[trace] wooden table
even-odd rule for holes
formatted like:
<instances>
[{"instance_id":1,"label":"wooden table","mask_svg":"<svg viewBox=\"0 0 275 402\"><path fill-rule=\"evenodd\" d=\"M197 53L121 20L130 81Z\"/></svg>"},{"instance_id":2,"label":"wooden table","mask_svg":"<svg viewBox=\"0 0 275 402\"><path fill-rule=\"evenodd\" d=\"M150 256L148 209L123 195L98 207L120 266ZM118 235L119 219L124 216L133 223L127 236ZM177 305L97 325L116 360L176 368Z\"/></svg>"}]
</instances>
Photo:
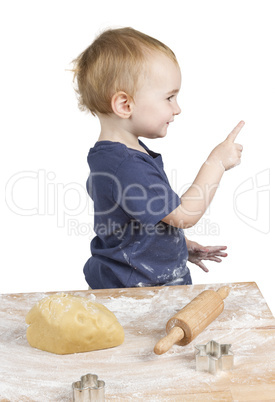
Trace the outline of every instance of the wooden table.
<instances>
[{"instance_id":1,"label":"wooden table","mask_svg":"<svg viewBox=\"0 0 275 402\"><path fill-rule=\"evenodd\" d=\"M72 355L57 355L31 348L27 343L25 317L27 313L36 302L50 293L38 293L1 295L0 330L0 401L40 401L72 401L71 384L87 373L97 374L106 384L105 393L106 401L252 401L275 400L275 321L264 299L255 283L230 283L231 291L225 302L224 312L189 345L182 347L176 345L165 354L158 356L153 353L154 344L165 334L166 321L204 289L217 289L225 284L166 287L66 292L91 298L104 305L114 312L125 330L125 342L120 346L115 348ZM216 376L205 372L197 372L195 368L195 345L204 344L213 339L220 343L231 343L234 356L234 370L221 372Z\"/></svg>"}]
</instances>

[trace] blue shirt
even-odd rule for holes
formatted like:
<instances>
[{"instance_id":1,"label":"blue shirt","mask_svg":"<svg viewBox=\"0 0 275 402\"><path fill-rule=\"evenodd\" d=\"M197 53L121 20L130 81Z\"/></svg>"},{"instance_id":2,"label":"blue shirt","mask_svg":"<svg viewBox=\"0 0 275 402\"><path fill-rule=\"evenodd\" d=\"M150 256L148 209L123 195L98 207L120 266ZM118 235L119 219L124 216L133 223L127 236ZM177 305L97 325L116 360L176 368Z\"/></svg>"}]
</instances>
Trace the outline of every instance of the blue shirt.
<instances>
[{"instance_id":1,"label":"blue shirt","mask_svg":"<svg viewBox=\"0 0 275 402\"><path fill-rule=\"evenodd\" d=\"M120 142L100 141L89 151L88 158L90 173L87 183L87 190L94 203L94 230L96 235L91 242L91 251L92 255L86 263L84 269L85 278L90 287L94 289L145 286L180 285L192 283L189 270L186 265L188 254L183 230L169 225L161 221L167 215L180 205L180 198L171 188L163 168L162 156L149 150L141 141L140 143L146 150L148 154L129 148Z\"/></svg>"}]
</instances>

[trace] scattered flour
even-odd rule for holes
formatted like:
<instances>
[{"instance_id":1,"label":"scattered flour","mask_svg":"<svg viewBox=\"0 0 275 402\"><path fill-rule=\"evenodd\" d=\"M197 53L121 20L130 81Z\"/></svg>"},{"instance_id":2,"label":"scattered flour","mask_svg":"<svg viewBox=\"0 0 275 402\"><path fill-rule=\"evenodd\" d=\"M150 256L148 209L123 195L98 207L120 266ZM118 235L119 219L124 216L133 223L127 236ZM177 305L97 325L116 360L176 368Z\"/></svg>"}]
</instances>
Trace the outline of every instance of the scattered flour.
<instances>
[{"instance_id":1,"label":"scattered flour","mask_svg":"<svg viewBox=\"0 0 275 402\"><path fill-rule=\"evenodd\" d=\"M85 296L104 305L115 314L125 330L125 343L115 348L72 355L55 355L32 348L27 344L25 316L32 306L48 294L2 295L0 299L1 304L0 319L0 356L1 360L0 381L0 397L14 402L21 401L72 401L71 384L85 374L90 372L98 375L106 384L106 401L120 399L126 401L159 401L159 394L172 395L167 400L173 401L173 395L195 392L207 392L234 384L249 385L274 383L275 373L275 321L257 287L244 284L233 284L229 295L225 301L225 311L191 343L183 347L175 345L166 353L160 356L154 354L153 349L156 342L165 335L166 322L203 290L214 287L209 285L199 289L195 286L151 289L140 289L142 299L136 291L136 297L129 297L123 289L118 291L119 298L107 296L97 297L92 292L69 292L75 295ZM203 372L195 372L195 345L206 343L212 338L221 343L231 343L235 365L234 370L214 376ZM215 285L215 289L222 285Z\"/></svg>"}]
</instances>

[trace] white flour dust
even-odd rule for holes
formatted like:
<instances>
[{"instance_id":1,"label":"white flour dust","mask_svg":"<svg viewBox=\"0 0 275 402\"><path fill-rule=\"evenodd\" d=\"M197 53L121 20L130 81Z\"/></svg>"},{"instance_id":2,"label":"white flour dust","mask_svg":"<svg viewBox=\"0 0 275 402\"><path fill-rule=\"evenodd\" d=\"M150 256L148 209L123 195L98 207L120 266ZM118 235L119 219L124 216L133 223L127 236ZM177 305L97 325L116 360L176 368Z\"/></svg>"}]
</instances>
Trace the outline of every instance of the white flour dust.
<instances>
[{"instance_id":1,"label":"white flour dust","mask_svg":"<svg viewBox=\"0 0 275 402\"><path fill-rule=\"evenodd\" d=\"M85 292L85 297L92 301L103 304L114 313L125 330L125 340L121 347L71 355L57 355L32 348L27 344L25 316L35 303L48 295L41 293L21 295L4 295L0 297L1 308L0 315L0 356L1 360L0 381L0 397L12 402L35 401L72 401L71 384L85 374L90 372L98 375L106 384L106 401L121 398L126 401L146 400L157 401L160 394L211 392L225 386L238 385L273 384L275 376L275 321L257 287L233 283L229 296L224 301L225 307L223 313L189 344L183 347L175 345L166 353L160 356L154 354L153 349L156 342L165 335L165 327L168 320L203 290L216 288L220 286L206 285L199 292L195 286L171 288L165 287L157 290L147 289L140 289L140 294L133 292L137 297L130 297L122 289L119 297L96 297L92 292ZM213 339L220 343L231 343L234 356L234 370L215 376L195 370L195 345L206 343ZM69 292L75 295L83 296L83 292Z\"/></svg>"}]
</instances>

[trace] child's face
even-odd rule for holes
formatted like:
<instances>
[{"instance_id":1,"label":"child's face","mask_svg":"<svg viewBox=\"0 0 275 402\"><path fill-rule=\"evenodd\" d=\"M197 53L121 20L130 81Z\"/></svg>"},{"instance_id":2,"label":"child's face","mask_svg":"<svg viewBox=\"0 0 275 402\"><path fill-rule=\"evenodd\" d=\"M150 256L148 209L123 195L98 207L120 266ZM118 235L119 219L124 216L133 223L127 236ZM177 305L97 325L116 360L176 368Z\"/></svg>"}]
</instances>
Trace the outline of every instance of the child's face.
<instances>
[{"instance_id":1,"label":"child's face","mask_svg":"<svg viewBox=\"0 0 275 402\"><path fill-rule=\"evenodd\" d=\"M180 89L181 83L181 73L178 65L165 55L161 54L153 55L149 60L147 69L144 75L140 80L138 89L134 98L134 106L133 113L130 119L131 121L133 133L137 136L149 138L160 138L166 135L169 124L174 121L174 116L179 114L181 111L177 102L177 95Z\"/></svg>"}]
</instances>

